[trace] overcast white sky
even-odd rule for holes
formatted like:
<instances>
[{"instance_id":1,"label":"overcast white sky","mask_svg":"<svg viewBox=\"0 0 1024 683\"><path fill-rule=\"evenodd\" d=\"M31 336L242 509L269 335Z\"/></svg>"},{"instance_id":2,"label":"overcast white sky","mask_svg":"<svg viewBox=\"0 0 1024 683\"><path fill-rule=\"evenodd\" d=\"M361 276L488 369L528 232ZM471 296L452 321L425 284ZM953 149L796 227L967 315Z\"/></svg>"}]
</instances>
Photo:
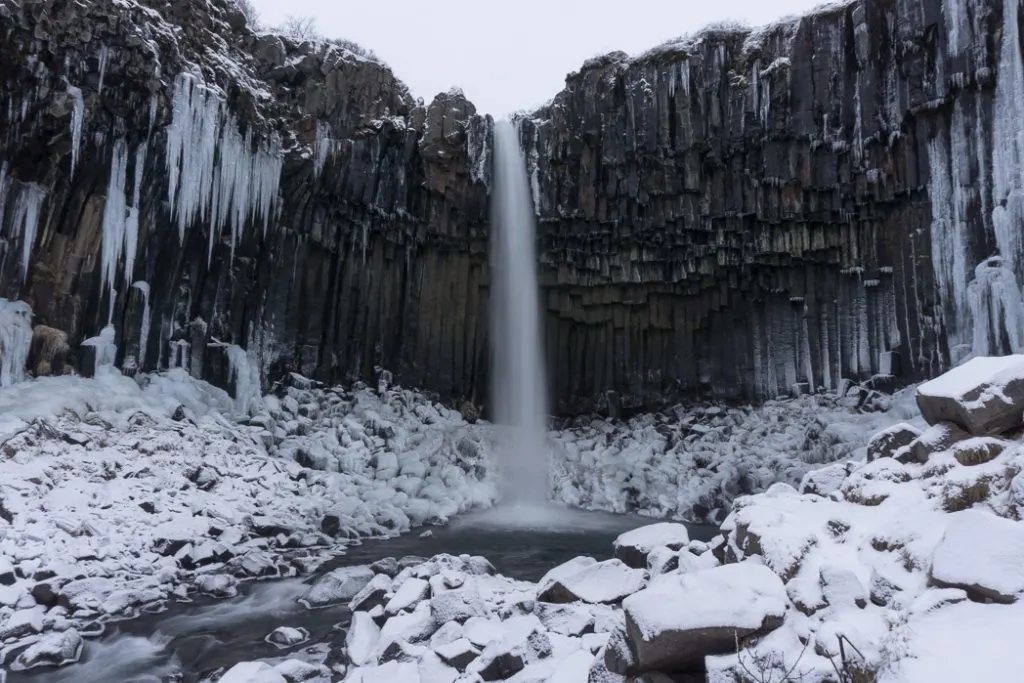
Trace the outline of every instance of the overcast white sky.
<instances>
[{"instance_id":1,"label":"overcast white sky","mask_svg":"<svg viewBox=\"0 0 1024 683\"><path fill-rule=\"evenodd\" d=\"M481 111L497 116L543 104L562 88L565 74L578 68L585 59L614 50L635 53L718 20L739 19L756 26L793 14L799 14L819 4L821 0L522 0L514 2L486 0L253 0L265 25L279 24L287 15L316 17L320 32L329 37L344 37L374 50L415 93L427 100L457 84Z\"/></svg>"}]
</instances>

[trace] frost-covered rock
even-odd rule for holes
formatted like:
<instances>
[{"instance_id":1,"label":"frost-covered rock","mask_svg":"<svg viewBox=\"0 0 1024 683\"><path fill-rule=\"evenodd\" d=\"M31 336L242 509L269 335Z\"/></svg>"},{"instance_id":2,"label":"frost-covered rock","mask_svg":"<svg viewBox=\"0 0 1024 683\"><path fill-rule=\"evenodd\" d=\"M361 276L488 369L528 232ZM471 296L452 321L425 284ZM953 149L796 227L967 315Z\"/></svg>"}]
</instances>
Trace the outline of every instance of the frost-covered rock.
<instances>
[{"instance_id":1,"label":"frost-covered rock","mask_svg":"<svg viewBox=\"0 0 1024 683\"><path fill-rule=\"evenodd\" d=\"M999 357L977 357L918 388L917 401L924 418L933 425L943 422L955 423L974 436L997 435L1024 424L1024 354Z\"/></svg>"},{"instance_id":2,"label":"frost-covered rock","mask_svg":"<svg viewBox=\"0 0 1024 683\"><path fill-rule=\"evenodd\" d=\"M910 445L922 432L912 425L905 423L900 423L879 432L872 437L867 446L867 457L868 461L879 458L894 457L899 450Z\"/></svg>"},{"instance_id":3,"label":"frost-covered rock","mask_svg":"<svg viewBox=\"0 0 1024 683\"><path fill-rule=\"evenodd\" d=\"M938 586L962 588L975 600L1009 603L1017 600L1024 591L1024 524L1001 518L979 510L966 510L953 515L932 558L931 579Z\"/></svg>"},{"instance_id":4,"label":"frost-covered rock","mask_svg":"<svg viewBox=\"0 0 1024 683\"><path fill-rule=\"evenodd\" d=\"M351 624L346 635L346 645L351 661L358 666L366 665L375 660L374 653L377 647L381 632L380 628L369 614L365 612L356 612L352 614Z\"/></svg>"},{"instance_id":5,"label":"frost-covered rock","mask_svg":"<svg viewBox=\"0 0 1024 683\"><path fill-rule=\"evenodd\" d=\"M665 522L648 525L622 534L614 541L614 556L632 568L642 569L648 566L647 556L655 547L667 547L673 550L680 550L689 543L689 532L685 525L677 523Z\"/></svg>"},{"instance_id":6,"label":"frost-covered rock","mask_svg":"<svg viewBox=\"0 0 1024 683\"><path fill-rule=\"evenodd\" d=\"M461 672L465 671L466 667L479 656L481 651L476 647L466 638L461 638L449 643L435 647L434 650L443 662Z\"/></svg>"},{"instance_id":7,"label":"frost-covered rock","mask_svg":"<svg viewBox=\"0 0 1024 683\"><path fill-rule=\"evenodd\" d=\"M588 565L575 572L569 572L561 575L537 595L538 602L565 603L579 601L595 604L619 602L625 597L639 590L646 584L647 574L645 570L630 568L618 558Z\"/></svg>"},{"instance_id":8,"label":"frost-covered rock","mask_svg":"<svg viewBox=\"0 0 1024 683\"><path fill-rule=\"evenodd\" d=\"M687 670L699 665L705 656L735 651L737 636L742 639L754 634L764 634L781 625L789 602L782 581L768 568L750 563L743 563L682 575L675 582L663 581L623 600L626 623L626 636L636 660L634 673L657 671L670 673Z\"/></svg>"},{"instance_id":9,"label":"frost-covered rock","mask_svg":"<svg viewBox=\"0 0 1024 683\"><path fill-rule=\"evenodd\" d=\"M309 633L306 629L292 627L282 626L277 628L267 636L266 640L277 647L282 648L289 648L306 642L309 638Z\"/></svg>"},{"instance_id":10,"label":"frost-covered rock","mask_svg":"<svg viewBox=\"0 0 1024 683\"><path fill-rule=\"evenodd\" d=\"M21 671L41 667L60 667L78 661L82 651L83 643L81 636L77 630L72 628L62 632L53 632L45 635L18 655L11 666L13 671Z\"/></svg>"},{"instance_id":11,"label":"frost-covered rock","mask_svg":"<svg viewBox=\"0 0 1024 683\"><path fill-rule=\"evenodd\" d=\"M950 422L939 422L927 428L907 447L899 451L895 457L900 463L914 463L921 464L926 463L933 454L940 453L949 449L958 443L970 439L970 434L962 429L957 424Z\"/></svg>"}]
</instances>

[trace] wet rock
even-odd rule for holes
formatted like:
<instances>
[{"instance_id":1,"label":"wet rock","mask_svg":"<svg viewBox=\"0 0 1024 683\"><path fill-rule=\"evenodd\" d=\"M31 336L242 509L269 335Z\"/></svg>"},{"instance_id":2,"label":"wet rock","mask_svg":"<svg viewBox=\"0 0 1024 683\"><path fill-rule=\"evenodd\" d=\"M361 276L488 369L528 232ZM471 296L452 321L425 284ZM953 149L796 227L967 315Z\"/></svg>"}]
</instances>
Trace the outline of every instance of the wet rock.
<instances>
[{"instance_id":1,"label":"wet rock","mask_svg":"<svg viewBox=\"0 0 1024 683\"><path fill-rule=\"evenodd\" d=\"M299 602L311 609L349 601L357 595L373 578L373 572L366 566L339 568L319 578L311 588L304 593Z\"/></svg>"}]
</instances>

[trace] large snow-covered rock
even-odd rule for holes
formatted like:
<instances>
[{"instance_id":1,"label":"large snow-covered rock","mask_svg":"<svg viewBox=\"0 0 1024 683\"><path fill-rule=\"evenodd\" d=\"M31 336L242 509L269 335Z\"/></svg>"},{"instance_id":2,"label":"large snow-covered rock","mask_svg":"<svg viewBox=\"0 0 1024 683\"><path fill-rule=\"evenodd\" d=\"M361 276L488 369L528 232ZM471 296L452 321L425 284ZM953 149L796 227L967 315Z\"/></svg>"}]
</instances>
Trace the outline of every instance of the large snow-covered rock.
<instances>
[{"instance_id":1,"label":"large snow-covered rock","mask_svg":"<svg viewBox=\"0 0 1024 683\"><path fill-rule=\"evenodd\" d=\"M932 425L945 421L953 422L975 436L996 435L1024 424L1024 354L1001 357L977 357L918 388L917 401L924 418Z\"/></svg>"},{"instance_id":2,"label":"large snow-covered rock","mask_svg":"<svg viewBox=\"0 0 1024 683\"><path fill-rule=\"evenodd\" d=\"M664 522L645 526L622 534L614 541L614 556L630 567L640 569L646 568L648 564L647 559L648 554L655 548L664 546L674 550L680 550L689 543L689 535L687 527L683 524L670 522Z\"/></svg>"},{"instance_id":3,"label":"large snow-covered rock","mask_svg":"<svg viewBox=\"0 0 1024 683\"><path fill-rule=\"evenodd\" d=\"M698 666L706 655L727 653L735 650L737 637L742 639L753 634L767 633L781 624L788 605L786 589L779 577L767 567L751 563L740 563L682 575L675 581L664 580L623 600L626 623L626 636L636 660L634 673L657 671L669 673L685 671Z\"/></svg>"},{"instance_id":4,"label":"large snow-covered rock","mask_svg":"<svg viewBox=\"0 0 1024 683\"><path fill-rule=\"evenodd\" d=\"M1006 519L978 510L966 510L954 514L932 558L931 579L936 585L963 588L975 599L1008 603L1016 601L1024 591L1024 523Z\"/></svg>"},{"instance_id":5,"label":"large snow-covered rock","mask_svg":"<svg viewBox=\"0 0 1024 683\"><path fill-rule=\"evenodd\" d=\"M312 587L300 598L300 602L310 609L348 601L352 599L370 583L374 575L368 566L357 566L355 567L346 567L334 570L320 577Z\"/></svg>"},{"instance_id":6,"label":"large snow-covered rock","mask_svg":"<svg viewBox=\"0 0 1024 683\"><path fill-rule=\"evenodd\" d=\"M283 674L264 662L244 662L235 665L230 669L219 679L219 683L289 683Z\"/></svg>"},{"instance_id":7,"label":"large snow-covered rock","mask_svg":"<svg viewBox=\"0 0 1024 683\"><path fill-rule=\"evenodd\" d=\"M20 671L44 666L57 667L78 661L82 651L83 645L82 637L76 629L70 629L63 632L55 632L47 634L20 653L11 666L11 670Z\"/></svg>"},{"instance_id":8,"label":"large snow-covered rock","mask_svg":"<svg viewBox=\"0 0 1024 683\"><path fill-rule=\"evenodd\" d=\"M614 559L594 564L560 577L539 593L537 597L539 601L553 603L565 603L579 601L596 604L601 603L615 603L643 588L647 579L646 571L629 567L619 559Z\"/></svg>"}]
</instances>

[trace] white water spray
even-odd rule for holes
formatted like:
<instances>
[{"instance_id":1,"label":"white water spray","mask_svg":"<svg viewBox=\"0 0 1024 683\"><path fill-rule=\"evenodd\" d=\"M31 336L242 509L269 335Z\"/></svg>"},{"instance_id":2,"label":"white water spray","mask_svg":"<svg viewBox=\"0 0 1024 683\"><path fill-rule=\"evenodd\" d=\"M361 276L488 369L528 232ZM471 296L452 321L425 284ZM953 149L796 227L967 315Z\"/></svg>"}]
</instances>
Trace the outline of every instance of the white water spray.
<instances>
[{"instance_id":1,"label":"white water spray","mask_svg":"<svg viewBox=\"0 0 1024 683\"><path fill-rule=\"evenodd\" d=\"M492 206L492 246L494 273L492 294L493 372L492 389L496 422L505 426L500 451L506 498L518 503L543 504L548 500L549 480L546 435L547 404L542 355L536 264L534 210L527 170L517 131L511 122L503 121L495 124L494 135L495 161Z\"/></svg>"}]
</instances>

